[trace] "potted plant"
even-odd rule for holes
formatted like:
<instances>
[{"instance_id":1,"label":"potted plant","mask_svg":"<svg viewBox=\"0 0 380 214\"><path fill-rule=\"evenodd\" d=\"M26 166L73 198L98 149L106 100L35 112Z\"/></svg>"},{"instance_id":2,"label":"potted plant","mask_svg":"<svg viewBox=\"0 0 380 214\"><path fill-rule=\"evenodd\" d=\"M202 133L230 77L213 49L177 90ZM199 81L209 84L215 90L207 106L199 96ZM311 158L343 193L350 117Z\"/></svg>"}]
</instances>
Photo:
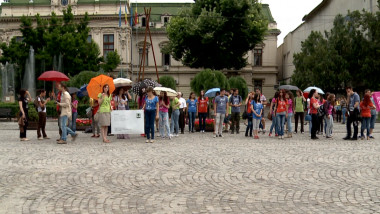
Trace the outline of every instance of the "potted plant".
<instances>
[{"instance_id":1,"label":"potted plant","mask_svg":"<svg viewBox=\"0 0 380 214\"><path fill-rule=\"evenodd\" d=\"M215 120L213 119L206 119L206 130L204 131L213 132L214 130L215 124ZM197 119L194 124L196 132L197 131L201 130L200 129L199 124L199 119Z\"/></svg>"},{"instance_id":2,"label":"potted plant","mask_svg":"<svg viewBox=\"0 0 380 214\"><path fill-rule=\"evenodd\" d=\"M87 118L79 118L77 119L76 120L76 129L81 131L85 131L86 129L87 128L91 126L92 122L92 120Z\"/></svg>"}]
</instances>

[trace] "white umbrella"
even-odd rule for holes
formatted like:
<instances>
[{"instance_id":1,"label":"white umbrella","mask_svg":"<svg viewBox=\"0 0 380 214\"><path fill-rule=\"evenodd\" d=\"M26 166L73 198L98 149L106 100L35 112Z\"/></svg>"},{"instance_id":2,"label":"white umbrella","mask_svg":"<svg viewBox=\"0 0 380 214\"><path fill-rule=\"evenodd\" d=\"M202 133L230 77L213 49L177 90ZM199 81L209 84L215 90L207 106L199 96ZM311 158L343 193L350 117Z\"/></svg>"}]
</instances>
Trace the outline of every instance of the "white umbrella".
<instances>
[{"instance_id":1,"label":"white umbrella","mask_svg":"<svg viewBox=\"0 0 380 214\"><path fill-rule=\"evenodd\" d=\"M132 86L132 81L130 79L124 78L116 78L118 79L114 79L113 81L116 88L121 87Z\"/></svg>"},{"instance_id":2,"label":"white umbrella","mask_svg":"<svg viewBox=\"0 0 380 214\"><path fill-rule=\"evenodd\" d=\"M161 91L167 92L167 96L169 97L173 97L177 96L177 92L174 90L170 88L162 87L155 87L154 90L158 95Z\"/></svg>"},{"instance_id":3,"label":"white umbrella","mask_svg":"<svg viewBox=\"0 0 380 214\"><path fill-rule=\"evenodd\" d=\"M314 89L319 93L317 94L325 94L322 89L319 88L314 86L315 87L308 87L308 88L304 90L304 92L309 93L310 93L311 90Z\"/></svg>"}]
</instances>

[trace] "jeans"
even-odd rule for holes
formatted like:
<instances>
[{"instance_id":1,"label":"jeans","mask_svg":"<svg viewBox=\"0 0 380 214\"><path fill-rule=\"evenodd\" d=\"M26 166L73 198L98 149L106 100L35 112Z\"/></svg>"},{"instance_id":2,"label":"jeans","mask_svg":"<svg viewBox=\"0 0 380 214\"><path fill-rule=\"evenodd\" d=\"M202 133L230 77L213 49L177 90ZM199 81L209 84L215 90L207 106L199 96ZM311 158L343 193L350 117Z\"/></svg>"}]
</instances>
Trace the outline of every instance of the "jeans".
<instances>
[{"instance_id":1,"label":"jeans","mask_svg":"<svg viewBox=\"0 0 380 214\"><path fill-rule=\"evenodd\" d=\"M38 138L42 137L42 135L45 139L47 136L47 135L45 131L46 123L46 112L38 112L39 119L38 123L37 134ZM42 134L41 136L41 132L42 130Z\"/></svg>"},{"instance_id":2,"label":"jeans","mask_svg":"<svg viewBox=\"0 0 380 214\"><path fill-rule=\"evenodd\" d=\"M370 135L371 118L372 117L363 117L362 120L361 132L361 136L364 137L364 131L366 128L367 132L367 137L371 136Z\"/></svg>"},{"instance_id":3,"label":"jeans","mask_svg":"<svg viewBox=\"0 0 380 214\"><path fill-rule=\"evenodd\" d=\"M215 125L215 134L218 135L218 134L221 135L223 130L223 122L225 117L225 113L218 113L216 114Z\"/></svg>"},{"instance_id":4,"label":"jeans","mask_svg":"<svg viewBox=\"0 0 380 214\"><path fill-rule=\"evenodd\" d=\"M352 115L350 115L347 120L346 128L347 130L347 137L351 137L352 132L351 125L352 123L354 127L354 131L353 138L357 138L358 132L358 121L354 121L354 116Z\"/></svg>"},{"instance_id":5,"label":"jeans","mask_svg":"<svg viewBox=\"0 0 380 214\"><path fill-rule=\"evenodd\" d=\"M333 126L334 120L333 115L326 115L324 119L325 119L326 129L326 137L331 137L332 133ZM327 117L330 116L330 118Z\"/></svg>"},{"instance_id":6,"label":"jeans","mask_svg":"<svg viewBox=\"0 0 380 214\"><path fill-rule=\"evenodd\" d=\"M311 115L311 120L309 122L309 133L311 134L312 133L312 129L313 123L312 122L313 118L311 114L310 117Z\"/></svg>"},{"instance_id":7,"label":"jeans","mask_svg":"<svg viewBox=\"0 0 380 214\"><path fill-rule=\"evenodd\" d=\"M274 127L275 130L275 134L278 134L277 119L275 115L273 113L272 116L273 120L272 118L272 124L270 128L270 133L272 133Z\"/></svg>"},{"instance_id":8,"label":"jeans","mask_svg":"<svg viewBox=\"0 0 380 214\"><path fill-rule=\"evenodd\" d=\"M237 132L239 132L240 126L240 112L232 112L231 116L231 120L232 124L231 125L232 132L234 132L235 131L235 127Z\"/></svg>"},{"instance_id":9,"label":"jeans","mask_svg":"<svg viewBox=\"0 0 380 214\"><path fill-rule=\"evenodd\" d=\"M304 132L304 112L296 112L295 115L295 131L297 134L298 128L298 122L300 119L301 125L301 133Z\"/></svg>"},{"instance_id":10,"label":"jeans","mask_svg":"<svg viewBox=\"0 0 380 214\"><path fill-rule=\"evenodd\" d=\"M71 122L70 129L75 132L76 130L76 121L78 114L77 112L73 112L72 114L72 118Z\"/></svg>"},{"instance_id":11,"label":"jeans","mask_svg":"<svg viewBox=\"0 0 380 214\"><path fill-rule=\"evenodd\" d=\"M250 117L248 119L248 125L246 129L245 136L248 136L248 132L249 132L249 136L252 136L253 124L253 119L254 118Z\"/></svg>"},{"instance_id":12,"label":"jeans","mask_svg":"<svg viewBox=\"0 0 380 214\"><path fill-rule=\"evenodd\" d=\"M159 130L161 137L164 137L165 135L165 127L167 132L167 137L171 136L170 135L169 120L169 116L168 112L161 112L160 110L159 115Z\"/></svg>"},{"instance_id":13,"label":"jeans","mask_svg":"<svg viewBox=\"0 0 380 214\"><path fill-rule=\"evenodd\" d=\"M285 122L286 112L279 112L281 113L277 113L276 120L277 120L278 134L279 136L283 136L284 134L284 126Z\"/></svg>"},{"instance_id":14,"label":"jeans","mask_svg":"<svg viewBox=\"0 0 380 214\"><path fill-rule=\"evenodd\" d=\"M176 130L175 130L178 135L179 132L178 128L182 129L181 130L181 133L184 133L185 121L185 114L183 109L179 109L179 115L177 121L179 122L179 126L180 127L176 126ZM171 133L174 133L173 128L171 128ZM172 121L173 119L173 112L172 114Z\"/></svg>"},{"instance_id":15,"label":"jeans","mask_svg":"<svg viewBox=\"0 0 380 214\"><path fill-rule=\"evenodd\" d=\"M311 114L312 119L311 122L311 136L312 140L313 138L317 138L316 137L317 130L318 130L320 125L319 124L319 118L317 114Z\"/></svg>"},{"instance_id":16,"label":"jeans","mask_svg":"<svg viewBox=\"0 0 380 214\"><path fill-rule=\"evenodd\" d=\"M194 125L196 116L196 112L188 112L189 118L189 132L195 131L194 130Z\"/></svg>"},{"instance_id":17,"label":"jeans","mask_svg":"<svg viewBox=\"0 0 380 214\"><path fill-rule=\"evenodd\" d=\"M292 132L292 121L293 113L288 113L287 121L288 133L289 134L293 133Z\"/></svg>"},{"instance_id":18,"label":"jeans","mask_svg":"<svg viewBox=\"0 0 380 214\"><path fill-rule=\"evenodd\" d=\"M67 135L69 134L73 137L75 134L75 132L70 129L67 125L68 120L68 116L61 116L60 119L61 127L62 131L62 135L61 139L64 141L68 140L67 139Z\"/></svg>"},{"instance_id":19,"label":"jeans","mask_svg":"<svg viewBox=\"0 0 380 214\"><path fill-rule=\"evenodd\" d=\"M145 113L145 134L148 140L152 139L153 141L154 137L154 126L156 114L156 110L146 110Z\"/></svg>"},{"instance_id":20,"label":"jeans","mask_svg":"<svg viewBox=\"0 0 380 214\"><path fill-rule=\"evenodd\" d=\"M341 122L345 124L346 122L346 116L347 108L342 108L342 116L343 122Z\"/></svg>"},{"instance_id":21,"label":"jeans","mask_svg":"<svg viewBox=\"0 0 380 214\"><path fill-rule=\"evenodd\" d=\"M377 115L375 114L371 114L370 127L370 129L374 129L375 128L375 124L377 117Z\"/></svg>"},{"instance_id":22,"label":"jeans","mask_svg":"<svg viewBox=\"0 0 380 214\"><path fill-rule=\"evenodd\" d=\"M207 113L201 113L197 114L199 115L199 126L201 131L205 131L206 125L206 123Z\"/></svg>"},{"instance_id":23,"label":"jeans","mask_svg":"<svg viewBox=\"0 0 380 214\"><path fill-rule=\"evenodd\" d=\"M180 115L180 111L177 109L175 110L173 110L171 116L171 124L170 133L174 134L178 134L179 132L179 121L181 121ZM181 130L183 130L182 128L181 126ZM175 131L174 129L175 127Z\"/></svg>"}]
</instances>

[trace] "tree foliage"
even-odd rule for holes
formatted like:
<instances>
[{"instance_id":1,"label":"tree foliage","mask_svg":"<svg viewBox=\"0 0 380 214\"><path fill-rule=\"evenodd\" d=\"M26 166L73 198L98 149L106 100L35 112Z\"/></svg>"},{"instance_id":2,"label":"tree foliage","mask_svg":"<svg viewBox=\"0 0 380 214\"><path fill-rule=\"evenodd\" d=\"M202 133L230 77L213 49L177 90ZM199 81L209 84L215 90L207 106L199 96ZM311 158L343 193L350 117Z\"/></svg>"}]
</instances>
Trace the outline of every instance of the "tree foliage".
<instances>
[{"instance_id":1,"label":"tree foliage","mask_svg":"<svg viewBox=\"0 0 380 214\"><path fill-rule=\"evenodd\" d=\"M67 84L67 85L71 87L75 87L79 88L85 84L88 84L92 78L97 76L101 74L100 72L87 71L83 71L73 77L71 77Z\"/></svg>"},{"instance_id":2,"label":"tree foliage","mask_svg":"<svg viewBox=\"0 0 380 214\"><path fill-rule=\"evenodd\" d=\"M235 76L228 79L228 81L230 88L235 88L239 90L239 94L244 100L247 97L248 93L248 87L246 82L245 79L239 76Z\"/></svg>"},{"instance_id":3,"label":"tree foliage","mask_svg":"<svg viewBox=\"0 0 380 214\"><path fill-rule=\"evenodd\" d=\"M63 10L63 16L59 17L53 12L49 20L45 20L38 15L35 16L35 24L31 17L22 16L21 21L20 30L22 34L22 41L13 38L9 44L4 43L0 44L0 49L4 52L0 57L0 62L5 63L7 61L18 65L20 74L24 72L25 63L31 45L34 50L36 62L36 76L47 70L52 70L54 64L58 64L53 60L62 56L63 73L74 75L84 70L98 70L102 59L98 45L94 41L88 42L87 40L90 30L88 26L89 20L87 13L78 22L74 17L71 7L68 7L67 10Z\"/></svg>"},{"instance_id":4,"label":"tree foliage","mask_svg":"<svg viewBox=\"0 0 380 214\"><path fill-rule=\"evenodd\" d=\"M323 35L319 32L312 32L310 35L302 44L301 52L294 55L294 64L296 68L292 78L292 83L299 87L304 88L311 85L315 85L328 91L335 92L343 90L345 86L351 85L358 90L363 90L366 88L376 89L380 87L380 51L380 12L374 13L354 11L349 13L346 17L339 15L334 19L334 27Z\"/></svg>"},{"instance_id":5,"label":"tree foliage","mask_svg":"<svg viewBox=\"0 0 380 214\"><path fill-rule=\"evenodd\" d=\"M167 28L167 31L170 42L164 51L171 54L177 60L181 60L183 64L195 68L228 69L234 68L239 69L246 66L247 62L246 55L248 51L253 49L255 45L262 41L267 28L267 22L261 14L261 4L256 0L204 0L195 2L190 9L182 11L178 16L173 18Z\"/></svg>"},{"instance_id":6,"label":"tree foliage","mask_svg":"<svg viewBox=\"0 0 380 214\"><path fill-rule=\"evenodd\" d=\"M176 83L175 79L171 76L170 76L164 75L166 76L161 76L160 79L160 84L164 87L170 88L174 90L176 90Z\"/></svg>"},{"instance_id":7,"label":"tree foliage","mask_svg":"<svg viewBox=\"0 0 380 214\"><path fill-rule=\"evenodd\" d=\"M107 53L105 61L105 64L102 65L103 70L106 72L111 72L120 64L121 60L120 61L120 56L117 51L116 49L115 51L109 52Z\"/></svg>"},{"instance_id":8,"label":"tree foliage","mask_svg":"<svg viewBox=\"0 0 380 214\"><path fill-rule=\"evenodd\" d=\"M198 73L191 82L190 84L192 91L193 91L198 95L200 95L201 90L207 91L208 89L215 88L219 88L230 89L228 81L226 77L222 72L209 69L207 69Z\"/></svg>"}]
</instances>

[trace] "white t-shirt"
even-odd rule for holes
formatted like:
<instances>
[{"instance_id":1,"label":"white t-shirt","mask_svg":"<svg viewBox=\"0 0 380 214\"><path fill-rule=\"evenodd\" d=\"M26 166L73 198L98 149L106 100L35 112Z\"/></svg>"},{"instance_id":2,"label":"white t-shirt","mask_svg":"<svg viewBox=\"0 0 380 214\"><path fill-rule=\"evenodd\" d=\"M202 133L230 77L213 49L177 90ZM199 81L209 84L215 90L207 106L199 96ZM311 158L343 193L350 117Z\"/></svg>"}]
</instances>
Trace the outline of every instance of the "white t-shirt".
<instances>
[{"instance_id":1,"label":"white t-shirt","mask_svg":"<svg viewBox=\"0 0 380 214\"><path fill-rule=\"evenodd\" d=\"M39 105L37 109L39 113L40 112L43 112L46 113L46 106L43 111L42 110L40 106ZM38 102L42 102L41 98L38 96L37 99Z\"/></svg>"},{"instance_id":2,"label":"white t-shirt","mask_svg":"<svg viewBox=\"0 0 380 214\"><path fill-rule=\"evenodd\" d=\"M260 97L260 101L263 102L265 102L267 100L265 96L262 94Z\"/></svg>"},{"instance_id":3,"label":"white t-shirt","mask_svg":"<svg viewBox=\"0 0 380 214\"><path fill-rule=\"evenodd\" d=\"M186 101L182 96L179 100L180 104L180 108L179 106L180 109L188 107L187 106Z\"/></svg>"},{"instance_id":4,"label":"white t-shirt","mask_svg":"<svg viewBox=\"0 0 380 214\"><path fill-rule=\"evenodd\" d=\"M118 102L118 109L122 108L120 109L126 108L127 102L128 102L128 98L127 97L124 99L120 99L120 102L119 100L119 96L115 96L114 101L117 102Z\"/></svg>"}]
</instances>

